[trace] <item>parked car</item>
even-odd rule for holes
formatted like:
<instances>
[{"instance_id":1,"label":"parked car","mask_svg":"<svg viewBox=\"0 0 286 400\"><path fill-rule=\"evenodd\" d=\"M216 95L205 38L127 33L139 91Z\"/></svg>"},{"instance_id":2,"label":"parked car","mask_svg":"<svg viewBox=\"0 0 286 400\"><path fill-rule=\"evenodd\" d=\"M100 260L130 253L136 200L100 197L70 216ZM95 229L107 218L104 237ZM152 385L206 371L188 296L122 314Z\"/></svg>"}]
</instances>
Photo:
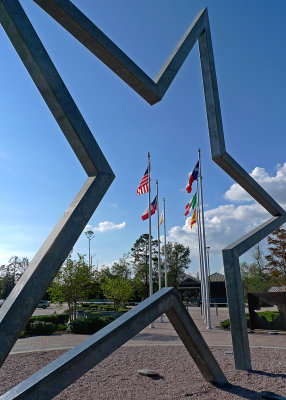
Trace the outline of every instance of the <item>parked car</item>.
<instances>
[{"instance_id":1,"label":"parked car","mask_svg":"<svg viewBox=\"0 0 286 400\"><path fill-rule=\"evenodd\" d=\"M49 307L49 302L46 300L41 300L37 307L38 308L47 309L45 308Z\"/></svg>"},{"instance_id":2,"label":"parked car","mask_svg":"<svg viewBox=\"0 0 286 400\"><path fill-rule=\"evenodd\" d=\"M2 306L5 300L6 299L0 299L0 308Z\"/></svg>"}]
</instances>

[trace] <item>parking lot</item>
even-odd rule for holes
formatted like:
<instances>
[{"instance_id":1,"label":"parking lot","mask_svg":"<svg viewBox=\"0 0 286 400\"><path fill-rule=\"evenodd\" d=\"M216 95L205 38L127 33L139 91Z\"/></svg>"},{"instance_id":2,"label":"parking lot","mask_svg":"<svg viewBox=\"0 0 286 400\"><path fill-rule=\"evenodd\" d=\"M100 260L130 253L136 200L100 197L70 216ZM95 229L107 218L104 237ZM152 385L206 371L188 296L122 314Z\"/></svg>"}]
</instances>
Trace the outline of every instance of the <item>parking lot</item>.
<instances>
[{"instance_id":1,"label":"parking lot","mask_svg":"<svg viewBox=\"0 0 286 400\"><path fill-rule=\"evenodd\" d=\"M38 315L49 315L55 313L55 312L59 314L60 313L62 313L68 309L68 307L67 303L63 303L62 305L59 305L55 303L50 303L50 306L45 309L41 308L36 308L36 309L33 314L33 315L37 316Z\"/></svg>"}]
</instances>

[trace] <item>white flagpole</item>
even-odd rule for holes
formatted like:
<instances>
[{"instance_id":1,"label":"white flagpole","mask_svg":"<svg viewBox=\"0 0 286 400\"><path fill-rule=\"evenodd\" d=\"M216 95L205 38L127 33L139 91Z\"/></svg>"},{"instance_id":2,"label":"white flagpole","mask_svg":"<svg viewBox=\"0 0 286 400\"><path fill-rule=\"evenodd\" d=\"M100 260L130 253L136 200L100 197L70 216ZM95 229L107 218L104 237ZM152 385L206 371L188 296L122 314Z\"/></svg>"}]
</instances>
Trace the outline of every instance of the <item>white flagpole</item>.
<instances>
[{"instance_id":1,"label":"white flagpole","mask_svg":"<svg viewBox=\"0 0 286 400\"><path fill-rule=\"evenodd\" d=\"M153 294L153 280L152 275L153 271L152 266L152 246L151 227L151 200L150 202L151 194L151 189L150 180L151 182L150 173L150 154L148 151L148 209L149 229L149 295L152 296ZM149 328L154 328L152 322L149 326Z\"/></svg>"},{"instance_id":2,"label":"white flagpole","mask_svg":"<svg viewBox=\"0 0 286 400\"><path fill-rule=\"evenodd\" d=\"M167 280L167 261L166 244L166 231L165 214L165 198L163 198L164 214L164 259L165 275L165 287L169 286L168 285Z\"/></svg>"},{"instance_id":3,"label":"white flagpole","mask_svg":"<svg viewBox=\"0 0 286 400\"><path fill-rule=\"evenodd\" d=\"M198 229L199 243L201 274L201 290L202 312L202 316L204 320L204 322L207 322L207 315L206 306L207 302L206 295L206 279L205 260L204 256L205 256L203 249L204 248L203 244L202 225L201 204L200 197L199 184L199 180L200 176L198 172L197 186L198 200L199 198L198 205ZM200 158L199 160L199 165L200 163Z\"/></svg>"},{"instance_id":4,"label":"white flagpole","mask_svg":"<svg viewBox=\"0 0 286 400\"><path fill-rule=\"evenodd\" d=\"M160 247L160 223L159 210L159 206L158 187L158 180L156 180L157 198L157 220L158 238L158 267L159 289L160 291L162 287L161 274L161 266ZM161 314L159 321L160 322L162 323L163 321L162 316Z\"/></svg>"},{"instance_id":5,"label":"white flagpole","mask_svg":"<svg viewBox=\"0 0 286 400\"><path fill-rule=\"evenodd\" d=\"M151 188L150 181L151 183L150 172L150 154L148 151L148 209L149 229L149 295L152 296L153 292L153 288L152 269L152 248L151 229L151 206L150 208L151 202L150 200L151 196Z\"/></svg>"},{"instance_id":6,"label":"white flagpole","mask_svg":"<svg viewBox=\"0 0 286 400\"><path fill-rule=\"evenodd\" d=\"M159 205L158 188L158 180L156 180L157 196L157 217L158 241L158 266L159 284L159 291L162 287L161 278L161 267L160 250L160 226Z\"/></svg>"},{"instance_id":7,"label":"white flagpole","mask_svg":"<svg viewBox=\"0 0 286 400\"><path fill-rule=\"evenodd\" d=\"M197 216L198 220L197 224L198 228L198 238L199 248L200 266L201 286L201 308L202 316L206 321L205 304L205 278L203 264L203 259L202 242L201 225L200 204L200 198L199 189L198 178L197 180L197 210L198 214Z\"/></svg>"},{"instance_id":8,"label":"white flagpole","mask_svg":"<svg viewBox=\"0 0 286 400\"><path fill-rule=\"evenodd\" d=\"M201 166L200 153L200 149L198 150L199 160L199 174L200 184L201 210L202 216L201 220L202 224L202 229L203 251L204 267L205 277L205 286L206 308L206 315L207 329L211 329L210 310L209 288L208 281L207 257L206 252L206 243L205 234L204 215L203 200L202 183Z\"/></svg>"}]
</instances>

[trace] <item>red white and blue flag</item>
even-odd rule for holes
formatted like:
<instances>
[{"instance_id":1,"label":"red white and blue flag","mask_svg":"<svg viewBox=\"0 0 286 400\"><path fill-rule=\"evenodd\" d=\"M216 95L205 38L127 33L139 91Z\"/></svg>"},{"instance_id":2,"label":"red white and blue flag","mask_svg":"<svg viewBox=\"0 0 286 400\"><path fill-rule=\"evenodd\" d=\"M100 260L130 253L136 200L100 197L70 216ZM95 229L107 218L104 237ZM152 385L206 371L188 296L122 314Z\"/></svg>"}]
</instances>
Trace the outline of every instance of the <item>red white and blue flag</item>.
<instances>
[{"instance_id":1,"label":"red white and blue flag","mask_svg":"<svg viewBox=\"0 0 286 400\"><path fill-rule=\"evenodd\" d=\"M155 214L155 212L157 209L157 196L156 196L153 201L150 205L150 209L151 213L150 213L151 215ZM149 218L149 207L148 207L143 214L141 218L143 219L141 220L145 220Z\"/></svg>"},{"instance_id":2,"label":"red white and blue flag","mask_svg":"<svg viewBox=\"0 0 286 400\"><path fill-rule=\"evenodd\" d=\"M191 193L192 189L192 184L194 181L198 179L199 169L199 161L198 161L188 181L188 183L186 187L186 191L189 193Z\"/></svg>"},{"instance_id":3,"label":"red white and blue flag","mask_svg":"<svg viewBox=\"0 0 286 400\"><path fill-rule=\"evenodd\" d=\"M148 182L149 179L148 168L147 168L143 177L137 189L137 196L146 193L148 193L149 189Z\"/></svg>"}]
</instances>

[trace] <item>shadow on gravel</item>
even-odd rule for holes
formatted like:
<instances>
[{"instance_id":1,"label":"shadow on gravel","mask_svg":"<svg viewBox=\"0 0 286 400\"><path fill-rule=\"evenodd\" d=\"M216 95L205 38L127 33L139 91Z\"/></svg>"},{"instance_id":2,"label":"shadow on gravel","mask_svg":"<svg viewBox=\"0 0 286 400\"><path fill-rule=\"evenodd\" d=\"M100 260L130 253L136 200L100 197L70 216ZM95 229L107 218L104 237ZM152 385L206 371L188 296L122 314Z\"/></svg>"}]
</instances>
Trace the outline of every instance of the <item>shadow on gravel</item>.
<instances>
[{"instance_id":1,"label":"shadow on gravel","mask_svg":"<svg viewBox=\"0 0 286 400\"><path fill-rule=\"evenodd\" d=\"M163 376L159 375L158 376L150 377L152 380L160 380L165 379Z\"/></svg>"},{"instance_id":2,"label":"shadow on gravel","mask_svg":"<svg viewBox=\"0 0 286 400\"><path fill-rule=\"evenodd\" d=\"M250 400L259 399L260 392L255 391L239 386L230 384L226 384L228 385L222 386L218 385L217 387L223 391L233 394L238 395L240 399L241 398L248 399Z\"/></svg>"},{"instance_id":3,"label":"shadow on gravel","mask_svg":"<svg viewBox=\"0 0 286 400\"><path fill-rule=\"evenodd\" d=\"M286 374L283 374L273 373L257 370L251 370L247 372L252 373L254 373L258 375L271 377L272 378L286 378Z\"/></svg>"},{"instance_id":4,"label":"shadow on gravel","mask_svg":"<svg viewBox=\"0 0 286 400\"><path fill-rule=\"evenodd\" d=\"M176 341L180 341L181 340L177 337L179 336L171 335L157 335L146 333L140 333L133 337L132 340L150 340L155 342L157 341L172 342Z\"/></svg>"}]
</instances>

